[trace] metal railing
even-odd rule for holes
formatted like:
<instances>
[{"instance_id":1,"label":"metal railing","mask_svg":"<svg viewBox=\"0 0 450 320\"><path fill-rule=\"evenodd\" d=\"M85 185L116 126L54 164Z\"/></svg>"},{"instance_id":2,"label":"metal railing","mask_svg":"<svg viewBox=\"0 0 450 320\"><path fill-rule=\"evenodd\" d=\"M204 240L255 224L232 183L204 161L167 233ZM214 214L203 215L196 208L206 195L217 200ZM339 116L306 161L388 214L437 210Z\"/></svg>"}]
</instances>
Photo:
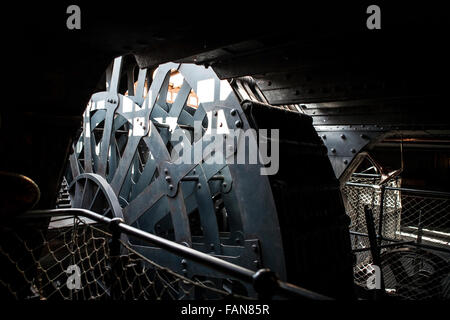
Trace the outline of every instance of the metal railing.
<instances>
[{"instance_id":1,"label":"metal railing","mask_svg":"<svg viewBox=\"0 0 450 320\"><path fill-rule=\"evenodd\" d=\"M258 298L270 298L274 296L320 300L333 300L328 297L280 280L270 269L261 269L255 272L251 270L177 243L147 232L141 230L126 224L119 218L110 218L85 209L71 208L66 209L36 210L27 212L17 217L21 219L37 219L61 217L71 216L76 217L83 217L108 226L113 235L113 239L119 240L121 234L125 234L154 245L162 249L205 266L214 270L248 283L252 285L258 295Z\"/></svg>"},{"instance_id":2,"label":"metal railing","mask_svg":"<svg viewBox=\"0 0 450 320\"><path fill-rule=\"evenodd\" d=\"M355 283L364 288L368 279L372 276L374 271L373 266L380 266L383 279L383 293L403 299L450 299L450 193L446 192L406 188L398 187L398 181L392 181L388 184L379 184L381 176L377 175L365 174L352 175L352 181L347 182L343 190L347 211L351 219L350 231L352 242L352 250L356 257L356 263L354 269Z\"/></svg>"},{"instance_id":3,"label":"metal railing","mask_svg":"<svg viewBox=\"0 0 450 320\"><path fill-rule=\"evenodd\" d=\"M347 182L346 185L349 186L360 187L367 188L380 189L380 190L384 188L386 190L397 191L420 194L423 195L433 196L437 196L450 197L450 193L448 192L437 191L421 189L404 188L400 187L395 187L382 185L378 185L361 183L351 182Z\"/></svg>"}]
</instances>

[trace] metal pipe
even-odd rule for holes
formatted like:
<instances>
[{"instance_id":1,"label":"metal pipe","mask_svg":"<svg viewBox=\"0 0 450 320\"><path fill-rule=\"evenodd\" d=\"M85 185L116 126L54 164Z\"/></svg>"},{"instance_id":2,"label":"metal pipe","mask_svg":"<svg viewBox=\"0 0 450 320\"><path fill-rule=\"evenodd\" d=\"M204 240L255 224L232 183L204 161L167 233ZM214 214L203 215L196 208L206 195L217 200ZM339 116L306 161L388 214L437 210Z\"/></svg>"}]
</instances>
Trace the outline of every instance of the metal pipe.
<instances>
[{"instance_id":1,"label":"metal pipe","mask_svg":"<svg viewBox=\"0 0 450 320\"><path fill-rule=\"evenodd\" d=\"M357 187L361 187L370 188L378 189L381 187L378 185L366 184L362 183L350 182L346 182L346 185L351 186Z\"/></svg>"},{"instance_id":2,"label":"metal pipe","mask_svg":"<svg viewBox=\"0 0 450 320\"><path fill-rule=\"evenodd\" d=\"M414 193L418 193L422 194L439 196L450 197L450 193L448 192L437 191L427 190L417 189L405 188L397 187L385 186L385 190L397 191ZM350 186L359 187L364 187L368 188L381 189L381 185L375 185L360 183L350 182L346 182L346 185Z\"/></svg>"},{"instance_id":3,"label":"metal pipe","mask_svg":"<svg viewBox=\"0 0 450 320\"><path fill-rule=\"evenodd\" d=\"M123 222L117 222L117 218L113 219L85 209L77 208L68 208L66 209L32 210L17 217L20 218L38 218L73 215L74 216L82 216L101 223L109 224L114 223L114 227L126 234L156 245L161 248L187 259L191 260L210 268L241 280L253 284L256 280L255 276L259 273L210 255L155 235L130 226ZM295 294L308 299L325 300L331 300L331 298L322 295L279 280L276 280L276 291L282 294L289 295Z\"/></svg>"},{"instance_id":4,"label":"metal pipe","mask_svg":"<svg viewBox=\"0 0 450 320\"><path fill-rule=\"evenodd\" d=\"M379 204L380 202L379 214L379 218L378 235L381 237L383 233L383 227L384 213L385 187L386 189L385 185L382 185L381 188L380 199ZM378 242L379 247L381 244L381 240L379 237Z\"/></svg>"},{"instance_id":5,"label":"metal pipe","mask_svg":"<svg viewBox=\"0 0 450 320\"><path fill-rule=\"evenodd\" d=\"M278 291L286 295L290 295L295 297L302 296L302 297L314 300L332 300L332 299L318 294L314 292L308 290L291 284L286 282L280 281L278 279L277 283L278 287Z\"/></svg>"},{"instance_id":6,"label":"metal pipe","mask_svg":"<svg viewBox=\"0 0 450 320\"><path fill-rule=\"evenodd\" d=\"M427 190L416 189L404 188L394 187L386 186L386 190L400 191L405 192L417 193L435 196L439 196L450 197L450 193L448 192L437 191Z\"/></svg>"},{"instance_id":7,"label":"metal pipe","mask_svg":"<svg viewBox=\"0 0 450 320\"><path fill-rule=\"evenodd\" d=\"M352 176L357 177L367 177L374 178L372 177L378 178L382 176L380 174L376 174L360 173L353 173Z\"/></svg>"},{"instance_id":8,"label":"metal pipe","mask_svg":"<svg viewBox=\"0 0 450 320\"><path fill-rule=\"evenodd\" d=\"M422 243L418 243L414 241L407 241L396 239L394 239L382 236L381 237L377 236L377 238L379 238L383 241L387 241L395 243L400 243L404 245L409 245L421 248L424 248L443 252L450 253L450 249L434 245L429 245ZM362 233L353 231L348 232L352 235L365 237L369 237L369 235L367 234Z\"/></svg>"},{"instance_id":9,"label":"metal pipe","mask_svg":"<svg viewBox=\"0 0 450 320\"><path fill-rule=\"evenodd\" d=\"M411 244L414 242L412 241L402 241L398 242L387 244L376 246L381 249L384 248L394 247L404 245ZM360 252L368 251L374 249L369 246L369 247L360 248L354 249L352 251L353 253Z\"/></svg>"}]
</instances>

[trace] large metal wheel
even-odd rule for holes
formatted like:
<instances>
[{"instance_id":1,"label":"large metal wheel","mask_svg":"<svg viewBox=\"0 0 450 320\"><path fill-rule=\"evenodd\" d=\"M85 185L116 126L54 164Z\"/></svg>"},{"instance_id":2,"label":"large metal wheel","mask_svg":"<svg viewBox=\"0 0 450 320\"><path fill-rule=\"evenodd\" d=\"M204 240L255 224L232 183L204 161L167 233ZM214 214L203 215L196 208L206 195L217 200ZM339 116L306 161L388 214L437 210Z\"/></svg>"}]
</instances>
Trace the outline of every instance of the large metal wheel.
<instances>
[{"instance_id":1,"label":"large metal wheel","mask_svg":"<svg viewBox=\"0 0 450 320\"><path fill-rule=\"evenodd\" d=\"M93 94L85 113L83 131L70 158L70 172L69 179L72 205L123 218L129 224L238 264L255 270L263 266L261 259L264 255L264 266L272 269L285 280L285 269L281 238L276 211L267 176L260 174L260 164L244 165L221 163L208 163L207 159L215 155L207 152L208 132L215 129L222 130L224 139L236 138L226 132L230 129L250 129L249 125L237 99L226 81L220 81L213 71L200 66L170 63L160 66L155 72L145 100L143 96L145 79L149 79L144 69L138 75L136 94L125 95L118 93L123 58L116 58L108 83L108 91ZM131 239L130 246L156 262L188 276L204 276L220 278L221 276L199 265L183 261L178 257ZM173 104L167 103L167 93L172 70L177 70L185 79ZM206 96L196 109L186 106L188 97L192 89ZM182 145L192 156L192 163L177 163L180 159L175 150ZM203 143L203 153L194 159L194 145ZM239 136L235 140L237 149L244 138ZM228 157L236 157L235 149L230 151ZM203 125L193 130L196 123ZM181 138L174 142L175 135Z\"/></svg>"},{"instance_id":2,"label":"large metal wheel","mask_svg":"<svg viewBox=\"0 0 450 320\"><path fill-rule=\"evenodd\" d=\"M322 142L313 128L310 118L301 114L239 99L227 81L219 79L212 69L190 64L169 63L159 66L153 74L142 69L135 76L136 64L130 63L128 57L118 57L106 72L106 91L94 93L83 116L83 129L71 155L69 172L67 176L73 206L89 209L122 218L129 224L253 270L266 267L277 273L280 278L329 295L352 296L351 261L347 222L337 181L333 173ZM237 150L247 142L258 139L256 128L280 128L280 171L271 177L261 174L262 164L237 164ZM144 243L129 238L129 246L159 264L190 277L198 276L216 281L220 286L231 283L236 284L233 279ZM184 79L173 103L167 101L170 76L175 69ZM222 154L226 161L208 161L221 155L211 150L211 131L226 141ZM187 102L190 92L195 92L199 99L198 108L190 107ZM322 196L329 198L327 203L315 201ZM230 134L235 129L243 129L239 134ZM251 287L247 285L247 294L253 294ZM323 169L316 172L315 166Z\"/></svg>"}]
</instances>

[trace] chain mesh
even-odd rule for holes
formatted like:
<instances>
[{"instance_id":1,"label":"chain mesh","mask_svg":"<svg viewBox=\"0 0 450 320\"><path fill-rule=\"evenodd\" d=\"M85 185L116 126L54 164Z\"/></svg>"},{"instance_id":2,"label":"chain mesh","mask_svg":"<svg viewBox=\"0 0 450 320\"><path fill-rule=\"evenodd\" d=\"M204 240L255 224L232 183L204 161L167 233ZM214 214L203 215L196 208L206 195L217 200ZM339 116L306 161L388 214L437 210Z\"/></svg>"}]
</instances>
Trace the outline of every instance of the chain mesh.
<instances>
[{"instance_id":1,"label":"chain mesh","mask_svg":"<svg viewBox=\"0 0 450 320\"><path fill-rule=\"evenodd\" d=\"M351 234L352 248L356 253L356 263L354 268L355 282L360 286L366 288L368 279L374 274L374 269L370 250L357 251L361 248L370 248L364 210L367 205L372 211L377 234L379 234L381 205L383 205L381 234L384 238L405 241L412 241L430 246L450 249L450 199L444 196L440 197L417 193L388 189L383 192L381 188L372 186L379 186L380 178L375 176L369 177L352 176L350 182L368 185L362 186L346 185L343 190L343 194L346 201L347 212L351 219L350 230L364 235ZM381 248L382 273L386 292L401 299L450 299L450 254L432 249L421 249L404 246L400 248ZM388 187L400 187L400 180L394 180L387 183ZM380 245L385 245L393 242L382 240Z\"/></svg>"},{"instance_id":2,"label":"chain mesh","mask_svg":"<svg viewBox=\"0 0 450 320\"><path fill-rule=\"evenodd\" d=\"M0 261L3 270L0 276L0 296L4 298L48 300L167 300L190 299L221 299L230 297L244 299L249 297L235 295L215 286L214 281L187 278L153 262L140 254L123 242L120 244L128 249L126 254L112 254L112 236L106 227L98 224L87 223L85 219L74 217L69 227L47 228L48 223L1 226ZM61 225L69 225L66 221Z\"/></svg>"}]
</instances>

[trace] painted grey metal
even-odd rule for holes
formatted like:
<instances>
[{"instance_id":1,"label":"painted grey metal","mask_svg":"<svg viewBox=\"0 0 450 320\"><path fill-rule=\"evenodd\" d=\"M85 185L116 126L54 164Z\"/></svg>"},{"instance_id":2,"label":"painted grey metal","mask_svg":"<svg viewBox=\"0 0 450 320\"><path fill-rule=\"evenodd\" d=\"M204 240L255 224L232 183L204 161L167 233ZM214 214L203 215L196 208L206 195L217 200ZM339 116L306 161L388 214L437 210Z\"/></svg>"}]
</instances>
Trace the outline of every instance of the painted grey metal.
<instances>
[{"instance_id":1,"label":"painted grey metal","mask_svg":"<svg viewBox=\"0 0 450 320\"><path fill-rule=\"evenodd\" d=\"M336 176L339 180L342 178L347 168L355 167L358 163L352 163L356 158L357 155L367 146L380 140L385 135L386 131L374 126L328 126L316 125L315 128L327 148L327 153Z\"/></svg>"},{"instance_id":2,"label":"painted grey metal","mask_svg":"<svg viewBox=\"0 0 450 320\"><path fill-rule=\"evenodd\" d=\"M177 164L178 155L169 152L167 145L171 143L175 147L177 143L170 140L175 133L182 138L187 153L194 159L196 147L202 145L204 149L213 142L205 135L206 127L191 133L196 121L207 121L209 130L219 128L219 121L229 129L251 129L238 100L232 92L224 99L220 94L221 88L229 84L221 82L212 69L196 65L168 63L159 67L155 72L147 93L143 91L147 72L139 71L136 92L132 91L130 79L134 79L134 73L127 68L129 97L118 92L123 59L116 58L108 76L108 91L95 93L92 97L84 115L83 132L71 156L72 194L77 208L93 209L91 200L98 185L108 191L103 193L114 206L108 212L109 216L123 218L126 223L140 228L144 231L160 234L185 245L256 270L261 267L266 267L276 272L282 280L286 279L285 262L277 213L268 178L260 174L261 164L237 164L236 153L238 144L225 156L233 158L233 164L211 164L204 162L212 155L207 152L190 164ZM180 268L179 259L171 256L157 247L137 244L130 241L131 245L157 263L176 270ZM186 103L191 90L197 92L201 82L211 82L212 99L201 102L197 110L190 110ZM172 70L176 70L185 78L174 103L168 103L166 98ZM219 230L213 198L218 196L223 200L226 213L228 231ZM197 212L199 216L202 236L193 236L189 218ZM193 263L189 269L189 275L215 276L210 271ZM82 190L78 181L87 179L97 182ZM245 143L239 133L236 138L237 143ZM228 133L224 133L227 139L234 138ZM253 245L260 248L256 254ZM229 257L230 249L235 255Z\"/></svg>"},{"instance_id":3,"label":"painted grey metal","mask_svg":"<svg viewBox=\"0 0 450 320\"><path fill-rule=\"evenodd\" d=\"M385 190L399 191L404 192L413 193L417 193L431 196L435 196L450 197L450 193L448 192L439 191L427 190L417 189L407 188L397 187L385 186ZM381 185L374 185L362 183L348 182L347 181L346 185L358 187L363 187L370 188L381 189Z\"/></svg>"}]
</instances>

